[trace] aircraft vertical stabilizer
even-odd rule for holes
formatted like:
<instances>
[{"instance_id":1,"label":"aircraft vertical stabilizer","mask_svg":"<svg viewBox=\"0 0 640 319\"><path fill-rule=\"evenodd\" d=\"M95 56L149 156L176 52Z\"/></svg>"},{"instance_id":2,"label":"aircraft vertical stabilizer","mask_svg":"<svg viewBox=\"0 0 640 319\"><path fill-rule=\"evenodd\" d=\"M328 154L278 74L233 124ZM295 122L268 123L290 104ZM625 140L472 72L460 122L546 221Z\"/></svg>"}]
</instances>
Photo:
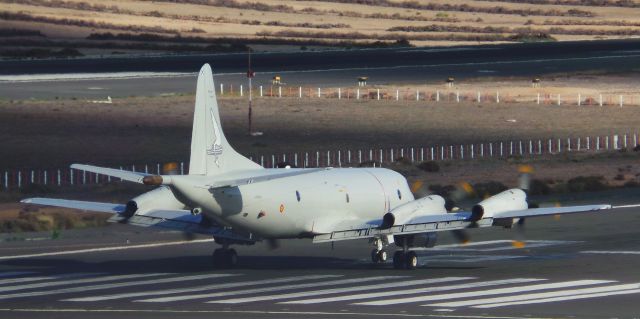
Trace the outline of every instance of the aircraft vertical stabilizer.
<instances>
[{"instance_id":1,"label":"aircraft vertical stabilizer","mask_svg":"<svg viewBox=\"0 0 640 319\"><path fill-rule=\"evenodd\" d=\"M190 164L189 171L189 175L215 175L231 171L262 168L261 166L255 163L238 153L231 147L223 133L219 113L214 84L211 67L206 63L201 69L198 76L192 136Z\"/></svg>"}]
</instances>

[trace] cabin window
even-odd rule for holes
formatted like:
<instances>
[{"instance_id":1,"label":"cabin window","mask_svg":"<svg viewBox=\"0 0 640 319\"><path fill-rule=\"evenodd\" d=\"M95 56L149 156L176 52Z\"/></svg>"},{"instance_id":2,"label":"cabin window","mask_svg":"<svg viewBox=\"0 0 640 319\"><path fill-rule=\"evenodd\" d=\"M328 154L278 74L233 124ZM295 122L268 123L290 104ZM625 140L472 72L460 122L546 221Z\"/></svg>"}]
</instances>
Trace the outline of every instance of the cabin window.
<instances>
[{"instance_id":1,"label":"cabin window","mask_svg":"<svg viewBox=\"0 0 640 319\"><path fill-rule=\"evenodd\" d=\"M349 195L347 192L346 197L346 202L349 203L350 201Z\"/></svg>"},{"instance_id":2,"label":"cabin window","mask_svg":"<svg viewBox=\"0 0 640 319\"><path fill-rule=\"evenodd\" d=\"M299 191L294 192L296 193L296 197L298 202L300 202L301 198Z\"/></svg>"},{"instance_id":3,"label":"cabin window","mask_svg":"<svg viewBox=\"0 0 640 319\"><path fill-rule=\"evenodd\" d=\"M402 195L400 190L398 188L397 193L399 200L403 199L402 198Z\"/></svg>"}]
</instances>

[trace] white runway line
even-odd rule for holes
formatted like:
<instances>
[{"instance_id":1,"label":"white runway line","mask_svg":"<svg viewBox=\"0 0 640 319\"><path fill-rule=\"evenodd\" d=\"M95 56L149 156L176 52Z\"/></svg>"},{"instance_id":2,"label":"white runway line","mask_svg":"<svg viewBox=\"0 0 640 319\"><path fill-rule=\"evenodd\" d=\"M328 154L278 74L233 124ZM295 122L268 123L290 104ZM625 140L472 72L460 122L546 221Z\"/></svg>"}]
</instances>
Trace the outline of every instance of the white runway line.
<instances>
[{"instance_id":1,"label":"white runway line","mask_svg":"<svg viewBox=\"0 0 640 319\"><path fill-rule=\"evenodd\" d=\"M157 243L136 245L132 245L112 247L95 248L87 249L64 251L43 253L22 255L8 256L0 256L0 261L5 260L30 258L39 257L56 256L73 254L88 253L96 252L113 251L133 249L147 248L169 246L184 245L189 244L209 242L213 242L213 239L203 239L199 240L171 242Z\"/></svg>"},{"instance_id":2,"label":"white runway line","mask_svg":"<svg viewBox=\"0 0 640 319\"><path fill-rule=\"evenodd\" d=\"M455 244L441 245L431 248L418 248L417 250L435 251L452 250L460 251L479 252L507 251L520 249L513 246L511 240L493 240L489 241L484 241L465 244ZM580 243L580 241L569 241L547 240L528 240L526 243L526 248L536 248L549 246L573 244ZM478 248L482 246L495 246L499 245L498 247Z\"/></svg>"},{"instance_id":3,"label":"white runway line","mask_svg":"<svg viewBox=\"0 0 640 319\"><path fill-rule=\"evenodd\" d=\"M188 300L209 298L224 297L238 295L254 294L277 291L298 289L329 286L335 285L354 284L368 281L381 280L389 280L403 278L405 276L376 276L378 277L359 278L314 282L310 283L286 285L252 289L230 291L180 296L156 298L140 300L136 300L133 302L151 302L155 303L160 302L167 302Z\"/></svg>"},{"instance_id":4,"label":"white runway line","mask_svg":"<svg viewBox=\"0 0 640 319\"><path fill-rule=\"evenodd\" d=\"M0 273L0 278L11 277L15 277L25 275L29 275L36 274L36 272L28 271L8 271L10 272L6 272Z\"/></svg>"},{"instance_id":5,"label":"white runway line","mask_svg":"<svg viewBox=\"0 0 640 319\"><path fill-rule=\"evenodd\" d=\"M421 296L406 298L383 300L359 303L355 303L355 305L383 306L407 303L442 300L456 299L474 297L480 297L490 295L507 294L511 294L530 291L561 288L609 283L613 281L599 280L577 280L579 281L574 281L555 283L542 284L504 288L466 292L447 294Z\"/></svg>"},{"instance_id":6,"label":"white runway line","mask_svg":"<svg viewBox=\"0 0 640 319\"><path fill-rule=\"evenodd\" d=\"M5 295L0 295L0 300L27 297L40 296L47 295L89 291L98 290L117 288L165 283L180 282L185 281L235 276L231 274L211 274L207 275L202 275L186 276L163 278L157 278L139 281L127 281L107 284L88 286L82 286L70 288L66 288L54 290L29 292Z\"/></svg>"},{"instance_id":7,"label":"white runway line","mask_svg":"<svg viewBox=\"0 0 640 319\"><path fill-rule=\"evenodd\" d=\"M282 302L279 304L312 304L330 302L345 301L376 298L412 294L420 294L433 292L453 290L486 287L499 285L514 284L539 281L542 281L546 279L514 278L516 279L511 279L469 283L444 286L428 287L413 289L396 290L375 292L360 294L353 294L344 296L340 296L323 298L319 298Z\"/></svg>"},{"instance_id":8,"label":"white runway line","mask_svg":"<svg viewBox=\"0 0 640 319\"><path fill-rule=\"evenodd\" d=\"M474 306L474 308L492 308L508 306L515 305L521 305L543 303L562 301L566 301L592 298L613 296L618 295L633 294L640 293L640 289L632 289L630 290L625 290L609 292L586 294L549 298L540 299L528 300L513 302L498 303L485 305Z\"/></svg>"},{"instance_id":9,"label":"white runway line","mask_svg":"<svg viewBox=\"0 0 640 319\"><path fill-rule=\"evenodd\" d=\"M70 274L66 274L47 276L37 276L17 278L5 279L0 280L0 287L9 284L21 283L38 281L51 280L57 280L67 278L87 277L94 276L105 275L102 273L74 273Z\"/></svg>"},{"instance_id":10,"label":"white runway line","mask_svg":"<svg viewBox=\"0 0 640 319\"><path fill-rule=\"evenodd\" d=\"M167 77L175 77L194 76L198 73L163 72L109 72L105 73L69 73L47 74L10 75L0 75L0 82L30 82L53 81L64 81L87 80L110 79L146 78Z\"/></svg>"},{"instance_id":11,"label":"white runway line","mask_svg":"<svg viewBox=\"0 0 640 319\"><path fill-rule=\"evenodd\" d=\"M331 294L346 293L369 290L379 289L383 289L421 285L442 283L454 281L476 279L472 277L444 277L444 278L413 280L409 280L399 279L398 281L371 285L357 286L307 291L283 294L269 295L264 295L253 297L209 301L208 303L234 304L260 301L284 299L289 299L322 295Z\"/></svg>"},{"instance_id":12,"label":"white runway line","mask_svg":"<svg viewBox=\"0 0 640 319\"><path fill-rule=\"evenodd\" d=\"M66 277L58 278L53 281L38 283L0 287L0 293L12 291L22 290L33 289L57 286L70 285L88 283L108 281L124 279L164 275L166 274L148 274L126 275L121 275L101 277L91 277L94 276L100 276L93 274L77 274L79 277L84 275L91 278L86 278L71 280L60 280Z\"/></svg>"},{"instance_id":13,"label":"white runway line","mask_svg":"<svg viewBox=\"0 0 640 319\"><path fill-rule=\"evenodd\" d=\"M612 254L631 255L640 255L640 251L582 251L579 253L586 254Z\"/></svg>"},{"instance_id":14,"label":"white runway line","mask_svg":"<svg viewBox=\"0 0 640 319\"><path fill-rule=\"evenodd\" d=\"M635 289L639 289L640 285L636 284L625 284L621 285L605 286L579 289L559 290L548 292L524 294L519 294L508 296L470 300L453 302L439 303L426 305L426 306L443 307L462 307L489 304L538 299L556 297L572 296L582 294L598 293L621 290Z\"/></svg>"},{"instance_id":15,"label":"white runway line","mask_svg":"<svg viewBox=\"0 0 640 319\"><path fill-rule=\"evenodd\" d=\"M225 289L230 288L235 288L247 286L253 286L274 284L292 282L306 280L313 280L331 278L341 277L341 275L309 275L307 276L300 276L279 278L262 280L238 282L219 284L215 284L200 286L186 288L170 289L157 290L137 292L117 294L102 296L98 296L77 298L67 299L62 301L91 302L136 297L140 297L186 293L209 290Z\"/></svg>"}]
</instances>

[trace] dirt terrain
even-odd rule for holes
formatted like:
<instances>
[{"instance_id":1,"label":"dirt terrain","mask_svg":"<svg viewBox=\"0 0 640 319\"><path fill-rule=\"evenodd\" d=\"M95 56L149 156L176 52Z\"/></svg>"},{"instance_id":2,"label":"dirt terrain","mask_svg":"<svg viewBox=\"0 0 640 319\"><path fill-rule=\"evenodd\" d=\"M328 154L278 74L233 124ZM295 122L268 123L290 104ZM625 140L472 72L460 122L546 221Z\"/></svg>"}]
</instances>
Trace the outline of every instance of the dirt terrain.
<instances>
[{"instance_id":1,"label":"dirt terrain","mask_svg":"<svg viewBox=\"0 0 640 319\"><path fill-rule=\"evenodd\" d=\"M31 0L25 1L1 0L0 29L38 30L40 35L11 36L3 40L6 48L80 48L80 52L59 52L60 55L86 54L90 55L158 51L204 51L246 50L244 46L233 47L233 43L247 44L261 50L286 47L296 50L327 46L392 45L443 46L471 44L540 41L566 41L623 38L637 37L640 33L640 4L636 1L569 1L563 0L535 1L506 1L457 0L444 3L437 1L393 1L385 0L363 1L341 0L300 1L290 0L245 0L223 1L215 0L161 1L133 0ZM197 36L202 39L184 39ZM136 37L142 34L155 36Z\"/></svg>"}]
</instances>

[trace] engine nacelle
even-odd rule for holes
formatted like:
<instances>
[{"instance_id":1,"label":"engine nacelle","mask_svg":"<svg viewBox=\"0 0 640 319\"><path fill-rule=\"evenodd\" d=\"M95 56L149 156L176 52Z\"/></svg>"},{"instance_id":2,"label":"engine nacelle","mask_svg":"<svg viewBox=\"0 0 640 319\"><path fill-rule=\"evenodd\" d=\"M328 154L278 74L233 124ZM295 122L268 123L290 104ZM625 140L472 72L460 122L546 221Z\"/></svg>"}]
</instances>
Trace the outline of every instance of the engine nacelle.
<instances>
[{"instance_id":1,"label":"engine nacelle","mask_svg":"<svg viewBox=\"0 0 640 319\"><path fill-rule=\"evenodd\" d=\"M404 247L406 242L407 247L419 247L430 248L434 247L437 241L437 232L428 232L430 233L425 233L410 235L394 236L394 242L396 246L400 247Z\"/></svg>"},{"instance_id":2,"label":"engine nacelle","mask_svg":"<svg viewBox=\"0 0 640 319\"><path fill-rule=\"evenodd\" d=\"M395 208L383 216L383 220L380 228L385 229L389 228L395 225L400 225L404 224L413 218L425 215L442 214L447 213L445 206L445 200L441 196L435 195L431 195L406 203Z\"/></svg>"},{"instance_id":3,"label":"engine nacelle","mask_svg":"<svg viewBox=\"0 0 640 319\"><path fill-rule=\"evenodd\" d=\"M154 209L177 210L184 209L185 205L175 197L172 191L167 187L160 187L136 197L127 203L124 216L128 218L136 214L144 215L144 213Z\"/></svg>"},{"instance_id":4,"label":"engine nacelle","mask_svg":"<svg viewBox=\"0 0 640 319\"><path fill-rule=\"evenodd\" d=\"M472 207L470 220L477 221L483 218L492 217L497 213L508 211L523 210L528 208L526 193L520 189L510 189L484 200Z\"/></svg>"}]
</instances>

